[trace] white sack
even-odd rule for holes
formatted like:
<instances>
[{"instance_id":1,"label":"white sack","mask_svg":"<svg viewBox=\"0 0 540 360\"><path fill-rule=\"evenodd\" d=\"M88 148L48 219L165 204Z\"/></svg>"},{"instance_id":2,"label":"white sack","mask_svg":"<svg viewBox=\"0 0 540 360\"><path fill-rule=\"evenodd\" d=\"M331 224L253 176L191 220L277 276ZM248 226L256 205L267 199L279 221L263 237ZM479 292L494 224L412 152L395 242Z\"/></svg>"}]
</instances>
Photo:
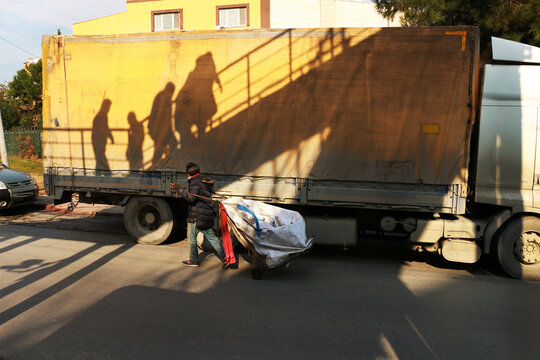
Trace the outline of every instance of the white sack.
<instances>
[{"instance_id":1,"label":"white sack","mask_svg":"<svg viewBox=\"0 0 540 360\"><path fill-rule=\"evenodd\" d=\"M272 269L286 262L292 255L303 252L312 246L312 239L307 239L304 218L297 212L255 201L238 198L230 198L222 202L229 217L243 238L238 241L246 241L264 260L268 268Z\"/></svg>"}]
</instances>

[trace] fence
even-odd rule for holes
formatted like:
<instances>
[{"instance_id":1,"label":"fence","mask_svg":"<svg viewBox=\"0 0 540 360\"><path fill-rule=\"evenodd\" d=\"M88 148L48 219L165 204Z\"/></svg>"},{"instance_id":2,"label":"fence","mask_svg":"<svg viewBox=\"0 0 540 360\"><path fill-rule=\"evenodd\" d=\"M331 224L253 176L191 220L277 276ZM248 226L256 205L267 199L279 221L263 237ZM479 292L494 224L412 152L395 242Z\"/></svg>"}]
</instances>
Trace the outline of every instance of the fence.
<instances>
[{"instance_id":1,"label":"fence","mask_svg":"<svg viewBox=\"0 0 540 360\"><path fill-rule=\"evenodd\" d=\"M36 157L42 158L42 131L35 129L19 129L15 130L9 130L4 133L7 150L9 156L19 156L23 158Z\"/></svg>"}]
</instances>

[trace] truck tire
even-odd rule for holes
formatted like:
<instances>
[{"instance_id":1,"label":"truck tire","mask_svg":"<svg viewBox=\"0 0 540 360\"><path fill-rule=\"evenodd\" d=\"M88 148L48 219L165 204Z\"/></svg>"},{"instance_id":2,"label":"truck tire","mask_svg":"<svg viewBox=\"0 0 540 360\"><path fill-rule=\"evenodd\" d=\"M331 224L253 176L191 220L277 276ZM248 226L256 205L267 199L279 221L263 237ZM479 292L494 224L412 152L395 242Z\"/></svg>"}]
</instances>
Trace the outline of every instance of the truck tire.
<instances>
[{"instance_id":1,"label":"truck tire","mask_svg":"<svg viewBox=\"0 0 540 360\"><path fill-rule=\"evenodd\" d=\"M512 220L503 230L499 235L497 239L496 250L498 261L505 272L510 276L518 279L533 280L540 280L540 219L533 216L526 216Z\"/></svg>"},{"instance_id":2,"label":"truck tire","mask_svg":"<svg viewBox=\"0 0 540 360\"><path fill-rule=\"evenodd\" d=\"M157 197L136 196L131 198L128 202L124 214L124 224L128 233L141 244L154 245L160 244L169 238L173 232L174 224L174 218L172 209L164 199Z\"/></svg>"}]
</instances>

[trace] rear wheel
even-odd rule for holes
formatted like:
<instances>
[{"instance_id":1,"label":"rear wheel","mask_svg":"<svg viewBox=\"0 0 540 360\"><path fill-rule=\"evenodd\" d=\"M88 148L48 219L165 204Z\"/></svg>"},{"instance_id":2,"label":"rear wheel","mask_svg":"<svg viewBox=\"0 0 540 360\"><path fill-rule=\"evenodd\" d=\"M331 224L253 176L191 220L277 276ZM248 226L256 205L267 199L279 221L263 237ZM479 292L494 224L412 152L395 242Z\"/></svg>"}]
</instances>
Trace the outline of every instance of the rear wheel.
<instances>
[{"instance_id":1,"label":"rear wheel","mask_svg":"<svg viewBox=\"0 0 540 360\"><path fill-rule=\"evenodd\" d=\"M169 238L173 232L174 224L173 212L167 201L161 198L153 197L136 196L131 198L128 202L124 214L124 222L127 232L141 244L155 245L160 244Z\"/></svg>"},{"instance_id":2,"label":"rear wheel","mask_svg":"<svg viewBox=\"0 0 540 360\"><path fill-rule=\"evenodd\" d=\"M499 263L505 272L512 277L520 279L535 280L540 280L540 219L533 216L525 216L525 217L514 219L499 235L497 241L497 256Z\"/></svg>"},{"instance_id":3,"label":"rear wheel","mask_svg":"<svg viewBox=\"0 0 540 360\"><path fill-rule=\"evenodd\" d=\"M254 280L258 280L262 279L262 274L263 274L262 270L257 268L253 268L251 271L251 275Z\"/></svg>"}]
</instances>

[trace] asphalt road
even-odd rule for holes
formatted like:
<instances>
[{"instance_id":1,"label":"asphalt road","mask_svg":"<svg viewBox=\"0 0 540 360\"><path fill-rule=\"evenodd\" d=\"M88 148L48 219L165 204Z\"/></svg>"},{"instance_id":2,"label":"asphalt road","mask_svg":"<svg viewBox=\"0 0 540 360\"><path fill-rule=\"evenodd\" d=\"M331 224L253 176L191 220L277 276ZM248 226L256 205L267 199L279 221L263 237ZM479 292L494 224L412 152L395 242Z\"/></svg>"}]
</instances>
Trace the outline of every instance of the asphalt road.
<instances>
[{"instance_id":1,"label":"asphalt road","mask_svg":"<svg viewBox=\"0 0 540 360\"><path fill-rule=\"evenodd\" d=\"M124 232L121 217L107 216L90 217L42 211L9 213L0 217L0 359L170 359L181 358L204 359L471 359L540 359L539 313L540 283L509 279L487 264L451 265L437 258L411 252L402 245L367 241L347 252L331 247L317 247L285 269L267 274L259 281L251 279L247 253L239 252L239 268L223 271L213 253L206 255L200 268L181 267L180 260L186 258L188 248L186 240L156 247L134 244Z\"/></svg>"}]
</instances>

